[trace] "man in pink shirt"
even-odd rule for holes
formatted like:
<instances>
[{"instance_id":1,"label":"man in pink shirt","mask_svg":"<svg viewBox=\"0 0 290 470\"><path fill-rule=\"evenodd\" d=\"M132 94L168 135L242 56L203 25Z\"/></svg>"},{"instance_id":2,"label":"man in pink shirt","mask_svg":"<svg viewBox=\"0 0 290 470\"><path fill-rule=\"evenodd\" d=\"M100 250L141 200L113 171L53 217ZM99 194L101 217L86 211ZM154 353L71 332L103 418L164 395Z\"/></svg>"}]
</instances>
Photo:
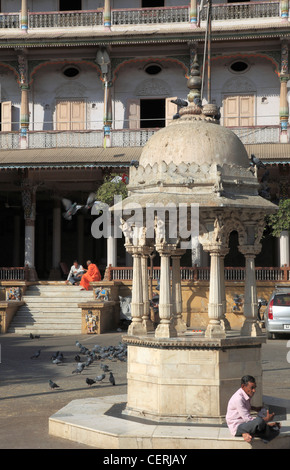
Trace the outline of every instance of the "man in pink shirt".
<instances>
[{"instance_id":1,"label":"man in pink shirt","mask_svg":"<svg viewBox=\"0 0 290 470\"><path fill-rule=\"evenodd\" d=\"M260 413L255 417L250 414L251 410L261 413L262 407L255 407L251 405L251 400L256 390L256 383L255 378L249 375L241 377L241 388L230 398L228 405L226 417L226 421L230 431L233 436L242 436L246 442L251 442L252 438L256 436L262 438L264 442L268 442L279 434L280 423L270 422L275 414L268 411L267 409L265 417Z\"/></svg>"}]
</instances>

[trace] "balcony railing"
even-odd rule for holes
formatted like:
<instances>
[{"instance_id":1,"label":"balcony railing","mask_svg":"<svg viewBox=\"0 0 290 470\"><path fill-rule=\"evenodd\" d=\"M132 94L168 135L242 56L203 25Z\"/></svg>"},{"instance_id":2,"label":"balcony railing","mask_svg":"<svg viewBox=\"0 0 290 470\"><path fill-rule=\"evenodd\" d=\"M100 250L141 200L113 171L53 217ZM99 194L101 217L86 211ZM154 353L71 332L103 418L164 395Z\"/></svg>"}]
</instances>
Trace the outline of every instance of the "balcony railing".
<instances>
[{"instance_id":1,"label":"balcony railing","mask_svg":"<svg viewBox=\"0 0 290 470\"><path fill-rule=\"evenodd\" d=\"M183 23L189 21L189 10L188 6L183 6L181 7L161 7L157 8L127 9L116 9L112 10L112 25L125 25L148 24L178 23Z\"/></svg>"},{"instance_id":2,"label":"balcony railing","mask_svg":"<svg viewBox=\"0 0 290 470\"><path fill-rule=\"evenodd\" d=\"M180 6L149 8L111 9L111 22L113 26L133 25L171 24L176 23L181 24L190 22L190 13L188 5ZM69 28L103 26L103 9L97 10L67 11L28 12L28 27L32 29L41 28ZM279 18L280 14L280 4L279 0L239 3L230 4L226 3L216 4L212 5L212 15L213 21L238 20L265 18ZM20 28L20 12L13 13L0 13L0 28ZM202 22L206 19L206 8L204 8L201 15Z\"/></svg>"},{"instance_id":3,"label":"balcony railing","mask_svg":"<svg viewBox=\"0 0 290 470\"><path fill-rule=\"evenodd\" d=\"M284 282L290 280L290 267L285 267L281 268L277 267L256 267L256 280L264 282L270 281L277 282ZM210 281L210 267L181 267L181 280L186 281ZM133 278L133 267L109 267L107 269L106 276L107 280L113 281L114 280L120 280L131 281ZM225 281L232 282L245 282L245 267L226 267L224 271L225 277ZM153 267L152 279L157 280L160 278L160 267ZM148 272L150 273L150 268L148 268Z\"/></svg>"},{"instance_id":4,"label":"balcony railing","mask_svg":"<svg viewBox=\"0 0 290 470\"><path fill-rule=\"evenodd\" d=\"M65 131L29 131L27 135L26 148L61 148L65 147L78 148L104 147L104 132L101 130ZM229 127L240 139L245 144L279 143L280 135L280 126L254 126L252 127ZM143 147L154 133L158 131L158 127L153 129L141 129L131 130L127 129L117 130L111 130L110 137L110 147ZM0 132L0 150L18 149L20 146L20 136L19 132Z\"/></svg>"},{"instance_id":5,"label":"balcony railing","mask_svg":"<svg viewBox=\"0 0 290 470\"><path fill-rule=\"evenodd\" d=\"M279 17L280 13L280 4L279 0L274 1L258 2L239 3L229 4L214 4L212 7L212 17L213 21L218 20L237 20L255 18L270 18ZM203 9L201 16L202 20L206 20L206 9Z\"/></svg>"},{"instance_id":6,"label":"balcony railing","mask_svg":"<svg viewBox=\"0 0 290 470\"><path fill-rule=\"evenodd\" d=\"M29 13L29 28L62 28L83 27L87 27L98 26L103 24L103 11L96 11L90 10L92 11L78 11L56 12L35 12Z\"/></svg>"}]
</instances>

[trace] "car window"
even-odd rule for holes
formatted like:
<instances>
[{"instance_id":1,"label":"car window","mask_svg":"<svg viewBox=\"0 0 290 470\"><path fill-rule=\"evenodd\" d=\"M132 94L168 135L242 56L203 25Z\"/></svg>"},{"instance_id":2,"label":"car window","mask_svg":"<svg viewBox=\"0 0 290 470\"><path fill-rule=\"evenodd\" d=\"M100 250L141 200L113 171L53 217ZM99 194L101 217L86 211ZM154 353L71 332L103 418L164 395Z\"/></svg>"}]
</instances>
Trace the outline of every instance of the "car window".
<instances>
[{"instance_id":1,"label":"car window","mask_svg":"<svg viewBox=\"0 0 290 470\"><path fill-rule=\"evenodd\" d=\"M290 293L288 294L282 294L276 295L274 296L274 300L273 305L276 306L290 306Z\"/></svg>"}]
</instances>

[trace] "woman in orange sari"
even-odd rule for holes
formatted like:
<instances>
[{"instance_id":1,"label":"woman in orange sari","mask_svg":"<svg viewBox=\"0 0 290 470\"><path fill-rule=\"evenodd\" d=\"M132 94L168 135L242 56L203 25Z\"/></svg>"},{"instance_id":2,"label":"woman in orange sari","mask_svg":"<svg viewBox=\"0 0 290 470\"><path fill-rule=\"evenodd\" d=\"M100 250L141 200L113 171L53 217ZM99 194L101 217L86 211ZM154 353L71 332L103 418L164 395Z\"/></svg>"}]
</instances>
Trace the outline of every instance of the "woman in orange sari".
<instances>
[{"instance_id":1,"label":"woman in orange sari","mask_svg":"<svg viewBox=\"0 0 290 470\"><path fill-rule=\"evenodd\" d=\"M98 267L89 260L88 259L87 264L88 268L86 273L82 276L80 283L81 287L81 290L89 290L90 284L90 282L96 281L100 281L101 279L101 275L99 270Z\"/></svg>"}]
</instances>

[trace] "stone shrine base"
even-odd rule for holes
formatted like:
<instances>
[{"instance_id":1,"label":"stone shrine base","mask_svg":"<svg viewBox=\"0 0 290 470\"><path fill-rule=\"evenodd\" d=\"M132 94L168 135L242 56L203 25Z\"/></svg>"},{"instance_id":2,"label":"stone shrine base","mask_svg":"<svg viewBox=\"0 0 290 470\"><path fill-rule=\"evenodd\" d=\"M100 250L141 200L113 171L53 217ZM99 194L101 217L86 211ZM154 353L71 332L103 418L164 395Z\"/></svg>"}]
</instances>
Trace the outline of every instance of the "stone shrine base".
<instances>
[{"instance_id":1,"label":"stone shrine base","mask_svg":"<svg viewBox=\"0 0 290 470\"><path fill-rule=\"evenodd\" d=\"M267 444L255 437L251 444L247 443L240 437L232 437L226 425L211 425L186 423L158 423L128 416L123 413L127 402L127 395L96 398L91 398L73 401L49 418L49 433L55 436L91 446L100 449L227 449L290 449L290 400L283 400L270 397L263 397L265 404L269 406L270 411L274 411L276 420L281 422L281 431L279 436Z\"/></svg>"}]
</instances>

